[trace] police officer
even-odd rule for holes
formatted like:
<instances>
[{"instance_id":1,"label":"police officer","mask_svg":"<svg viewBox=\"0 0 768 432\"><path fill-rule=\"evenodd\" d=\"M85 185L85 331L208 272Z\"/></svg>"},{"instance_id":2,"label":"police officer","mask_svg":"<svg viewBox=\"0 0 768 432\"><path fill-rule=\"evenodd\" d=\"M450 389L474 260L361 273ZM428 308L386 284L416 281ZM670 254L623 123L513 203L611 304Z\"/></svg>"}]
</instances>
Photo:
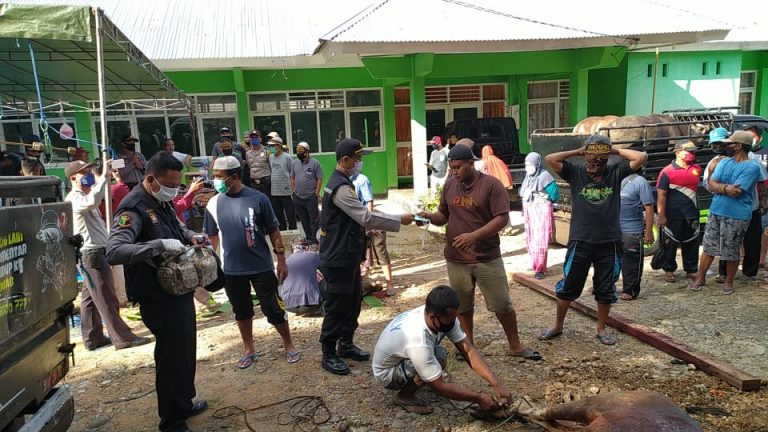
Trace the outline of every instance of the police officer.
<instances>
[{"instance_id":1,"label":"police officer","mask_svg":"<svg viewBox=\"0 0 768 432\"><path fill-rule=\"evenodd\" d=\"M147 162L147 176L121 202L115 214L113 229L107 244L107 256L110 264L124 264L128 300L139 304L142 320L156 338L155 358L156 368L156 389L161 431L189 431L185 420L205 410L208 406L206 401L192 402L195 392L194 382L196 362L196 340L195 311L192 292L179 296L167 293L160 287L157 272L158 257L164 252L175 253L183 251L186 245L195 244L194 232L189 230L176 217L171 201L176 196L181 182L183 165L168 152L159 152Z\"/></svg>"},{"instance_id":2,"label":"police officer","mask_svg":"<svg viewBox=\"0 0 768 432\"><path fill-rule=\"evenodd\" d=\"M413 222L413 214L391 215L369 211L358 199L350 177L360 169L362 156L369 153L357 139L343 139L338 144L336 150L337 165L324 190L320 228L320 269L325 277L326 287L325 315L322 326L320 341L322 345L322 367L329 372L338 375L346 375L351 371L343 358L349 358L356 361L365 361L369 359L369 354L353 344L353 338L358 322L362 299L360 265L364 258L366 230L375 229L399 232L400 224L407 225Z\"/></svg>"}]
</instances>

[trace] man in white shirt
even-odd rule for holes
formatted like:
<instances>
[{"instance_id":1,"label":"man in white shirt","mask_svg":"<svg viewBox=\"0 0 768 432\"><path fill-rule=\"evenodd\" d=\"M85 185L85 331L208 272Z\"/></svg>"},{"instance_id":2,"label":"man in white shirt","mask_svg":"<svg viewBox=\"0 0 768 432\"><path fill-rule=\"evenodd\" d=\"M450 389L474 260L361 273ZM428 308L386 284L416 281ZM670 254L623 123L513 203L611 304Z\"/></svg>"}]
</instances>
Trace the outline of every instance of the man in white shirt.
<instances>
[{"instance_id":1,"label":"man in white shirt","mask_svg":"<svg viewBox=\"0 0 768 432\"><path fill-rule=\"evenodd\" d=\"M395 402L411 413L428 414L433 410L415 397L415 392L424 385L431 387L435 393L449 399L476 402L481 410L495 409L509 401L511 392L492 371L482 354L469 340L457 320L459 300L454 290L444 284L432 289L426 299L426 305L402 313L387 325L380 336L374 351L372 367L376 381L390 390L399 390ZM466 359L472 370L494 387L494 395L476 392L443 380L442 373L448 353L439 344L446 335Z\"/></svg>"},{"instance_id":2,"label":"man in white shirt","mask_svg":"<svg viewBox=\"0 0 768 432\"><path fill-rule=\"evenodd\" d=\"M81 307L81 322L83 343L89 351L111 344L117 349L129 348L150 343L150 339L136 336L119 315L119 304L115 290L112 270L106 259L105 250L108 237L105 224L99 210L99 206L104 197L104 188L108 185L111 172L110 166L103 170L104 174L97 177L92 173L93 165L78 160L68 164L64 171L72 186L72 190L66 197L66 201L72 203L74 233L82 235L84 242L81 263L78 269L83 277L83 285ZM102 320L106 326L110 337L104 337L103 332Z\"/></svg>"}]
</instances>

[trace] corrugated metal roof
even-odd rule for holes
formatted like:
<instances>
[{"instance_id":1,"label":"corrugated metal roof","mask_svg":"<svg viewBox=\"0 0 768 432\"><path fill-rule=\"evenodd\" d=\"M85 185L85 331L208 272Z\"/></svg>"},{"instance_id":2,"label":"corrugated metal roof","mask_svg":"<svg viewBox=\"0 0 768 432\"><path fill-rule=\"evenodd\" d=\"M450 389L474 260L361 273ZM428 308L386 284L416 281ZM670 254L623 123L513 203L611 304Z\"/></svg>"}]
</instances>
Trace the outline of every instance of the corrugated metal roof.
<instances>
[{"instance_id":1,"label":"corrugated metal roof","mask_svg":"<svg viewBox=\"0 0 768 432\"><path fill-rule=\"evenodd\" d=\"M351 1L330 2L313 0L9 0L15 3L90 5L102 8L107 16L152 60L179 59L206 59L273 58L311 55L318 45L319 36L366 7L369 2Z\"/></svg>"},{"instance_id":2,"label":"corrugated metal roof","mask_svg":"<svg viewBox=\"0 0 768 432\"><path fill-rule=\"evenodd\" d=\"M726 23L649 0L636 0L631 3L612 0L582 0L578 1L546 0L524 1L494 0L384 0L323 36L321 39L339 43L376 42L421 42L545 40L615 36L620 37L632 37L641 35L726 30L730 28Z\"/></svg>"}]
</instances>

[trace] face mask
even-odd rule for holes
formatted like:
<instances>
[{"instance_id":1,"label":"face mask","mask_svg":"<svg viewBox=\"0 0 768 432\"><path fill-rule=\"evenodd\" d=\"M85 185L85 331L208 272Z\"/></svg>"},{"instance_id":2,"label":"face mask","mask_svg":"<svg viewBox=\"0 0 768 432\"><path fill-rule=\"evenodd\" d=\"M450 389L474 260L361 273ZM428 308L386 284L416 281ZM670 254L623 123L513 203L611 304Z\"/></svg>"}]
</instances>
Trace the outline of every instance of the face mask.
<instances>
[{"instance_id":1,"label":"face mask","mask_svg":"<svg viewBox=\"0 0 768 432\"><path fill-rule=\"evenodd\" d=\"M250 140L250 144L254 146L262 144L261 143L261 139L259 138L255 138Z\"/></svg>"},{"instance_id":2,"label":"face mask","mask_svg":"<svg viewBox=\"0 0 768 432\"><path fill-rule=\"evenodd\" d=\"M525 164L525 171L528 175L532 175L536 173L536 167L533 165L529 164Z\"/></svg>"},{"instance_id":3,"label":"face mask","mask_svg":"<svg viewBox=\"0 0 768 432\"><path fill-rule=\"evenodd\" d=\"M274 155L276 152L277 148L273 146L271 146L268 148L268 152L272 155Z\"/></svg>"},{"instance_id":4,"label":"face mask","mask_svg":"<svg viewBox=\"0 0 768 432\"><path fill-rule=\"evenodd\" d=\"M157 192L151 191L153 195L158 201L163 202L168 202L173 200L178 194L179 187L173 188L164 186L155 178L155 182L160 186L160 190Z\"/></svg>"},{"instance_id":5,"label":"face mask","mask_svg":"<svg viewBox=\"0 0 768 432\"><path fill-rule=\"evenodd\" d=\"M353 170L355 174L359 174L361 171L363 167L363 162L361 161L357 161L359 162L356 162L354 167Z\"/></svg>"},{"instance_id":6,"label":"face mask","mask_svg":"<svg viewBox=\"0 0 768 432\"><path fill-rule=\"evenodd\" d=\"M686 152L683 156L682 160L683 160L684 163L689 164L693 163L695 160L695 154L691 152Z\"/></svg>"},{"instance_id":7,"label":"face mask","mask_svg":"<svg viewBox=\"0 0 768 432\"><path fill-rule=\"evenodd\" d=\"M89 173L80 179L80 183L82 186L89 187L93 186L96 182L95 177L93 173Z\"/></svg>"},{"instance_id":8,"label":"face mask","mask_svg":"<svg viewBox=\"0 0 768 432\"><path fill-rule=\"evenodd\" d=\"M438 332L442 333L446 333L450 332L453 328L455 324L455 320L448 324L445 324L441 322L435 316L435 320L437 325L435 326ZM433 325L435 324L433 321Z\"/></svg>"},{"instance_id":9,"label":"face mask","mask_svg":"<svg viewBox=\"0 0 768 432\"><path fill-rule=\"evenodd\" d=\"M223 154L228 156L233 154L233 149L223 149L222 152Z\"/></svg>"},{"instance_id":10,"label":"face mask","mask_svg":"<svg viewBox=\"0 0 768 432\"><path fill-rule=\"evenodd\" d=\"M136 145L132 143L128 143L124 144L125 148L130 151L135 151L135 149Z\"/></svg>"},{"instance_id":11,"label":"face mask","mask_svg":"<svg viewBox=\"0 0 768 432\"><path fill-rule=\"evenodd\" d=\"M594 160L586 160L586 170L588 175L595 176L601 175L604 171L607 164L607 160L598 159Z\"/></svg>"},{"instance_id":12,"label":"face mask","mask_svg":"<svg viewBox=\"0 0 768 432\"><path fill-rule=\"evenodd\" d=\"M724 155L728 157L733 157L735 153L735 149L734 148L729 146L724 149Z\"/></svg>"},{"instance_id":13,"label":"face mask","mask_svg":"<svg viewBox=\"0 0 768 432\"><path fill-rule=\"evenodd\" d=\"M231 176L224 179L214 179L213 182L213 186L216 191L220 193L226 193L229 191L230 187L225 183L228 181Z\"/></svg>"},{"instance_id":14,"label":"face mask","mask_svg":"<svg viewBox=\"0 0 768 432\"><path fill-rule=\"evenodd\" d=\"M305 152L301 152L303 153L297 153L297 155L298 159L303 160L301 161L306 160L307 156L307 153Z\"/></svg>"},{"instance_id":15,"label":"face mask","mask_svg":"<svg viewBox=\"0 0 768 432\"><path fill-rule=\"evenodd\" d=\"M712 150L714 154L720 155L724 155L726 152L726 148L721 146L717 147L713 147Z\"/></svg>"}]
</instances>

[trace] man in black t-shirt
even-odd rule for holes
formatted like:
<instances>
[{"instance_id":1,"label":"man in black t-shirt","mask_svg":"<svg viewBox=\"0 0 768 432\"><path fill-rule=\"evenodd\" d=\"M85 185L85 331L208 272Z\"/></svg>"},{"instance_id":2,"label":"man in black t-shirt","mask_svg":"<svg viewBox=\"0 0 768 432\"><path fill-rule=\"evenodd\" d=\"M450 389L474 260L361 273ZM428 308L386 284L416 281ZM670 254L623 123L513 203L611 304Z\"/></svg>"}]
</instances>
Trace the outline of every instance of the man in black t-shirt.
<instances>
[{"instance_id":1,"label":"man in black t-shirt","mask_svg":"<svg viewBox=\"0 0 768 432\"><path fill-rule=\"evenodd\" d=\"M644 152L611 147L610 138L593 134L587 140L585 146L580 149L549 154L545 159L550 168L570 184L572 201L570 233L564 269L564 278L557 283L555 290L558 299L556 321L553 327L545 331L539 336L539 340L549 340L561 335L565 316L570 304L581 295L590 267L594 265L593 291L598 307L598 314L596 338L605 345L615 345L615 339L605 331L605 325L612 305L617 300L615 284L620 272L622 249L619 219L620 213L620 192L622 179L640 169L648 158ZM611 166L606 165L610 154L614 154L626 159ZM577 156L584 156L586 164L573 164L566 159Z\"/></svg>"}]
</instances>

